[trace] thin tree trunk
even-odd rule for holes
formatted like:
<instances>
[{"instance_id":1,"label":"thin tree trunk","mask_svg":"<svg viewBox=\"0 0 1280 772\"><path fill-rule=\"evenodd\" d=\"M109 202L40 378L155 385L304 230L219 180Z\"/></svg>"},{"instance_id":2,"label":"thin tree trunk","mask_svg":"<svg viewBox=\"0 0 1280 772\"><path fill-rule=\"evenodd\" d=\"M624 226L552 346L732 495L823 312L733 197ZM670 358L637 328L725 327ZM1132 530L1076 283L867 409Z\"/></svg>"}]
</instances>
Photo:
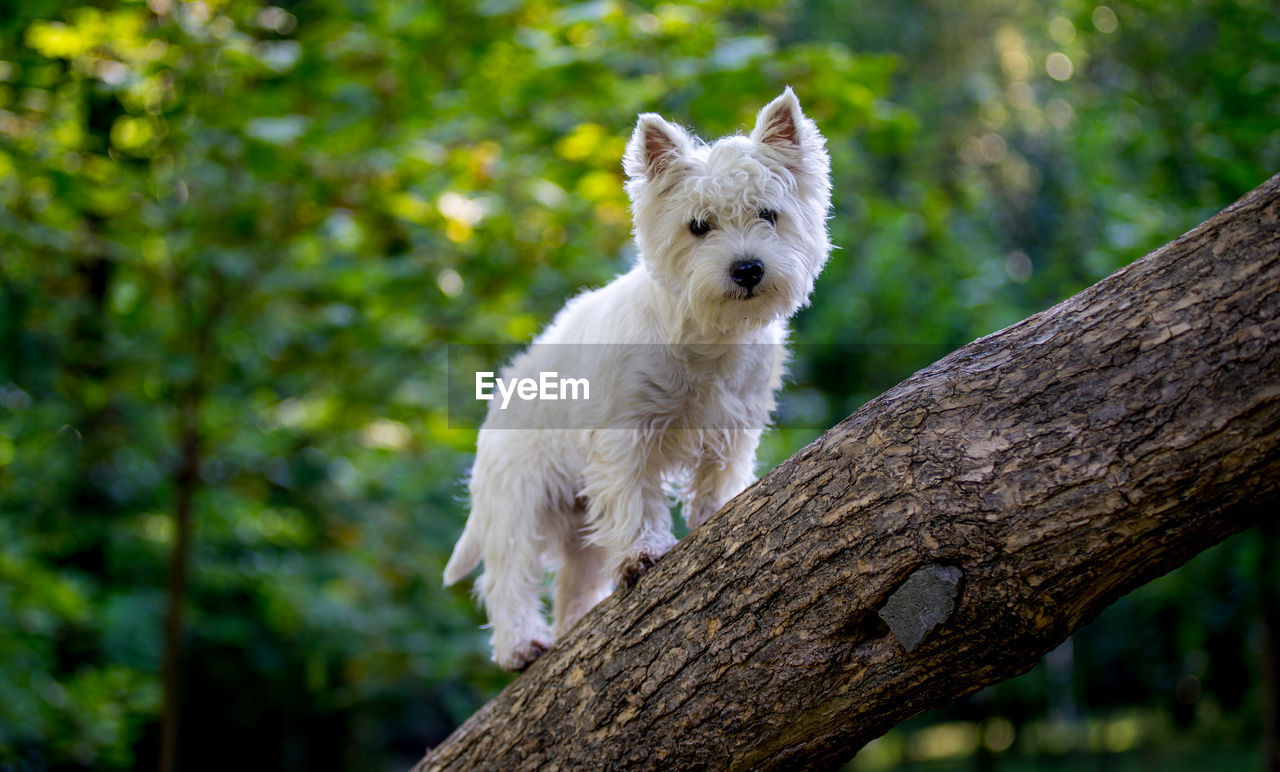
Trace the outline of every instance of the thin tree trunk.
<instances>
[{"instance_id":1,"label":"thin tree trunk","mask_svg":"<svg viewBox=\"0 0 1280 772\"><path fill-rule=\"evenodd\" d=\"M159 772L173 772L177 769L176 762L179 703L180 657L192 538L192 507L197 486L200 461L200 440L198 430L198 404L179 405L181 459L177 470L174 518L174 544L169 563L167 606L164 627L163 669L162 673L163 705L160 764Z\"/></svg>"},{"instance_id":2,"label":"thin tree trunk","mask_svg":"<svg viewBox=\"0 0 1280 772\"><path fill-rule=\"evenodd\" d=\"M1113 600L1254 522L1280 501L1280 175L1195 230L1050 310L960 349L877 398L764 477L674 549L630 591L618 591L586 616L570 634L419 763L416 769L803 769L832 767L902 720L1027 670Z\"/></svg>"},{"instance_id":3,"label":"thin tree trunk","mask_svg":"<svg viewBox=\"0 0 1280 772\"><path fill-rule=\"evenodd\" d=\"M163 633L164 639L162 682L163 702L159 772L176 772L177 766L180 713L181 652L194 527L193 508L200 481L199 473L204 450L200 424L211 369L215 330L220 321L228 295L224 280L215 272L211 272L208 279L206 312L201 316L191 276L181 275L176 281L177 297L183 300L183 310L187 315L185 329L192 330L195 368L190 381L180 386L176 395L177 428L180 456L175 476L174 523L174 542L169 564L167 604Z\"/></svg>"}]
</instances>

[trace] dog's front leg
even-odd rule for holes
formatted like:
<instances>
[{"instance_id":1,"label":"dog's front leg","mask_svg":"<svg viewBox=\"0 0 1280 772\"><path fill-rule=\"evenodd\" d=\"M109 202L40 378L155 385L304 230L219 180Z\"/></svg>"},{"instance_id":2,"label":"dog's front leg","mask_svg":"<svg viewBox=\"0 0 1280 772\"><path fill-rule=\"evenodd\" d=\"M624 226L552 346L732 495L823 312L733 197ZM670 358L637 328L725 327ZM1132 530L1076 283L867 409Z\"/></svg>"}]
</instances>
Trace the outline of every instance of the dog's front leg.
<instances>
[{"instance_id":1,"label":"dog's front leg","mask_svg":"<svg viewBox=\"0 0 1280 772\"><path fill-rule=\"evenodd\" d=\"M596 434L584 473L584 495L588 503L588 539L607 551L605 570L616 586L629 587L677 542L672 532L671 516L662 487L655 439L639 431L609 428Z\"/></svg>"},{"instance_id":2,"label":"dog's front leg","mask_svg":"<svg viewBox=\"0 0 1280 772\"><path fill-rule=\"evenodd\" d=\"M686 519L691 530L695 529L717 512L731 499L753 482L755 454L761 430L733 429L719 431L707 437L688 488L686 503Z\"/></svg>"}]
</instances>

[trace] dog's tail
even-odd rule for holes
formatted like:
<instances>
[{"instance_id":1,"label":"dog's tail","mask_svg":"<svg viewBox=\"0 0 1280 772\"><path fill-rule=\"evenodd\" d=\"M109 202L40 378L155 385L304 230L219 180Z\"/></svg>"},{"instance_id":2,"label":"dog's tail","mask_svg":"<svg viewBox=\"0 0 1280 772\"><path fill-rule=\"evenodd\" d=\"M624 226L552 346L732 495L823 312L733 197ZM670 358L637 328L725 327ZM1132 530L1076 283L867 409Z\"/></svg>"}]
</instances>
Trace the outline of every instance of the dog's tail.
<instances>
[{"instance_id":1,"label":"dog's tail","mask_svg":"<svg viewBox=\"0 0 1280 772\"><path fill-rule=\"evenodd\" d=\"M470 520L456 545L444 571L444 585L449 586L455 583L467 575L482 559L481 546L474 536Z\"/></svg>"}]
</instances>

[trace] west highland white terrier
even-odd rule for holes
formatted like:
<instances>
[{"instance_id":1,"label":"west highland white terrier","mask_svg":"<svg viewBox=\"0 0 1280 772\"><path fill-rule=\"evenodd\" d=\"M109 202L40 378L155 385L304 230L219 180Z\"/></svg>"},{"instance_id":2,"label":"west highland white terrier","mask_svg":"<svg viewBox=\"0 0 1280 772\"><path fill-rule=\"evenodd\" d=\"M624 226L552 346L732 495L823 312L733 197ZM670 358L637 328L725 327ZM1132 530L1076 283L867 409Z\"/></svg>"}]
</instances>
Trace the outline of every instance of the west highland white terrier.
<instances>
[{"instance_id":1,"label":"west highland white terrier","mask_svg":"<svg viewBox=\"0 0 1280 772\"><path fill-rule=\"evenodd\" d=\"M786 320L805 304L831 249L826 224L830 201L829 161L824 140L789 88L760 111L750 136L728 136L708 145L654 114L641 114L623 158L639 256L635 266L606 286L572 298L545 331L495 379L504 399L491 402L479 435L470 481L471 514L443 575L449 586L484 561L476 587L492 627L493 660L506 669L523 670L615 586L629 587L675 544L668 494L679 496L690 529L697 528L751 482L758 439L769 420L785 368ZM582 395L550 394L526 386L546 385L566 375L583 384ZM541 600L545 570L555 570L553 626L544 618ZM522 384L518 404L509 404L518 383Z\"/></svg>"}]
</instances>

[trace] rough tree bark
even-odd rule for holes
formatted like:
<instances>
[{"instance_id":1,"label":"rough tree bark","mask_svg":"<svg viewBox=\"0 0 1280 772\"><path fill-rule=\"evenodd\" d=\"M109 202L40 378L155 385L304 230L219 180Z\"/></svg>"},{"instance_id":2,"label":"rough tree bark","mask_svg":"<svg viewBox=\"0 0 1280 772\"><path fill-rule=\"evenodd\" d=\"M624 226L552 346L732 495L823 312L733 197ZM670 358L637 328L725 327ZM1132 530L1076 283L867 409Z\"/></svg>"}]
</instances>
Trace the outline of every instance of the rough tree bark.
<instances>
[{"instance_id":1,"label":"rough tree bark","mask_svg":"<svg viewBox=\"0 0 1280 772\"><path fill-rule=\"evenodd\" d=\"M1280 501L1280 188L1279 175L1198 228L1057 306L950 354L871 402L753 485L670 553L633 588L605 599L561 642L422 760L415 769L797 769L830 767L904 719L1023 672L1118 597L1250 525Z\"/></svg>"}]
</instances>

